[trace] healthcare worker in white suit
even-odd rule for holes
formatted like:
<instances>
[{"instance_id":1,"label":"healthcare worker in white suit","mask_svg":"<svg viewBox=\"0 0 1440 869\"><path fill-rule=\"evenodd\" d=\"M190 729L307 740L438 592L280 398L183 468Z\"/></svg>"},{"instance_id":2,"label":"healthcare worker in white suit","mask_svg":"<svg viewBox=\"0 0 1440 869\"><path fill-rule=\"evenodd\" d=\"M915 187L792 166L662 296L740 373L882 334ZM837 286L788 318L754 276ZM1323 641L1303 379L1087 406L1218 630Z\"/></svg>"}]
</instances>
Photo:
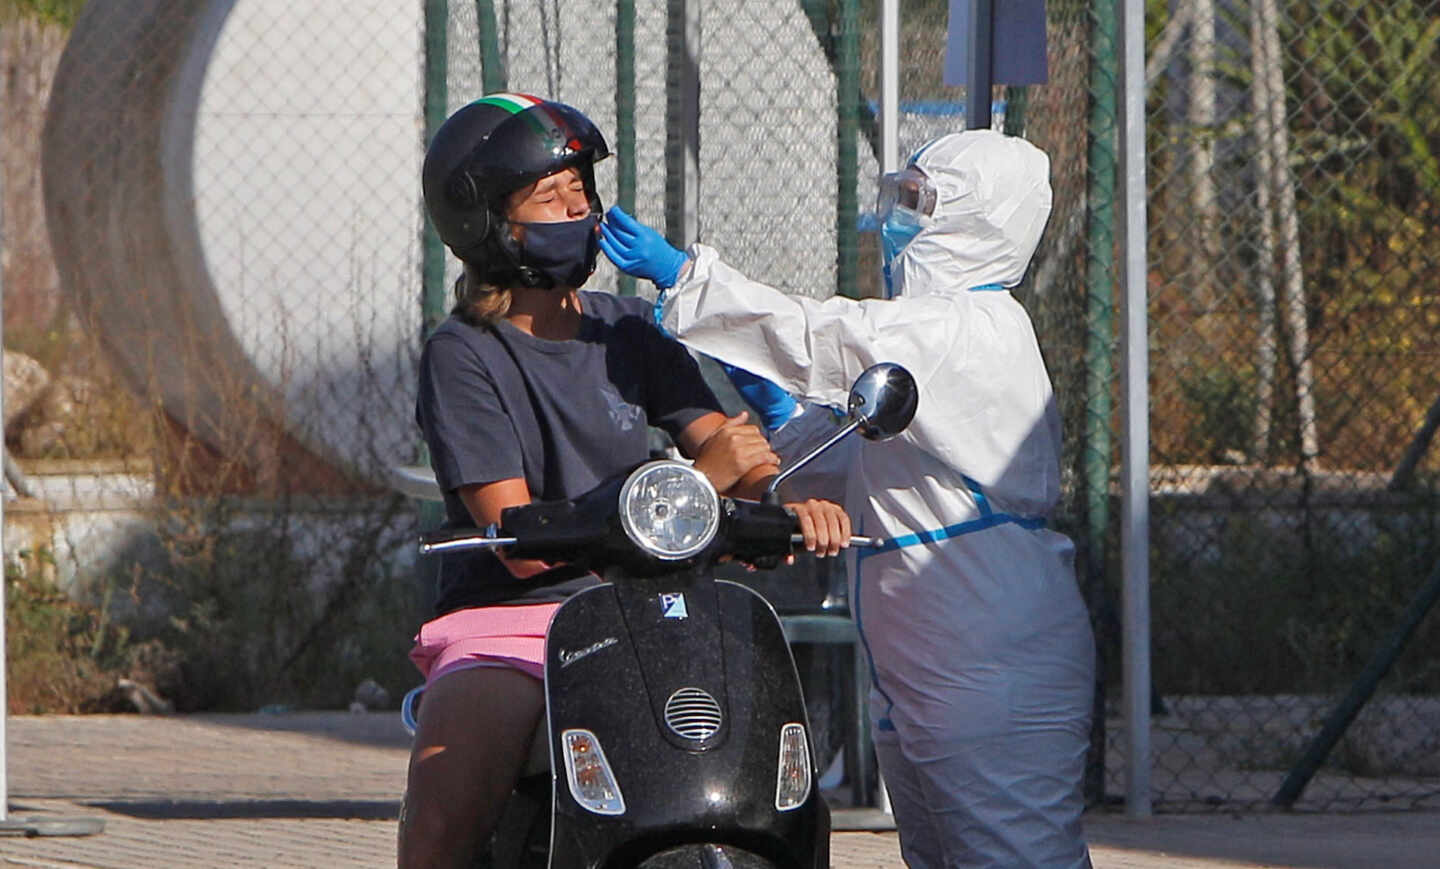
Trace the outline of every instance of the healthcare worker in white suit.
<instances>
[{"instance_id":1,"label":"healthcare worker in white suit","mask_svg":"<svg viewBox=\"0 0 1440 869\"><path fill-rule=\"evenodd\" d=\"M915 153L904 170L882 178L879 207L890 299L817 301L780 292L736 272L705 244L678 252L652 229L613 209L602 226L602 248L623 272L652 279L663 288L663 326L686 345L774 383L807 402L844 408L849 385L868 365L897 361L913 373L921 390L917 414L906 432L890 441L860 445L847 477L847 507L861 534L891 538L885 549L857 552L850 572L852 610L873 667L872 713L877 752L897 822L903 856L911 867L1089 867L1081 826L1082 790L1094 681L1094 645L1087 611L1077 587L1071 540L1047 526L1060 494L1060 425L1052 389L1030 319L1007 289L1021 282L1052 209L1048 157L1023 139L978 129L939 137Z\"/></svg>"}]
</instances>

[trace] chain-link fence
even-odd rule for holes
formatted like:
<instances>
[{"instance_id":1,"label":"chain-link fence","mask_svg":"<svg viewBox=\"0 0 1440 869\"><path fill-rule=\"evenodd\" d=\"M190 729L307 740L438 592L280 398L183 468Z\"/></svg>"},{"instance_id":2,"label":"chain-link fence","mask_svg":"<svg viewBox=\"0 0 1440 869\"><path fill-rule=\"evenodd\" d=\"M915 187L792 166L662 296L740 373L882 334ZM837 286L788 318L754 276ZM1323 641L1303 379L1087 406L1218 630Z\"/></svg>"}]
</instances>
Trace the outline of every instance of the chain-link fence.
<instances>
[{"instance_id":1,"label":"chain-link fence","mask_svg":"<svg viewBox=\"0 0 1440 869\"><path fill-rule=\"evenodd\" d=\"M1440 450L1427 449L1439 405L1440 299L1434 291L1440 209L1440 2L1392 0L1382 3L1258 0L1239 4L1191 0L1149 5L1147 130L1149 145L1154 518L1152 543L1155 683L1168 714L1157 719L1155 776L1160 806L1263 803L1273 798L1347 692L1379 687L1306 792L1303 804L1316 807L1404 806L1433 800L1440 789L1440 617L1431 612L1385 674L1385 647L1423 608L1421 593L1440 559L1435 496ZM1223 764L1223 774L1200 775L1210 758Z\"/></svg>"},{"instance_id":2,"label":"chain-link fence","mask_svg":"<svg viewBox=\"0 0 1440 869\"><path fill-rule=\"evenodd\" d=\"M413 506L384 492L387 468L415 461L414 364L425 323L444 315L456 266L422 224L417 176L427 130L480 93L508 88L569 102L596 119L617 153L597 174L600 193L678 240L713 243L740 269L798 294L872 296L879 275L871 204L878 153L878 4L869 0L536 2L286 3L261 0L91 0L72 35L44 123L45 196L67 306L129 387L121 418L161 411L157 436L115 435L88 454L129 457L131 475L157 480L167 508L154 511L152 569L198 571L195 589L232 588L218 558L281 552L251 569L288 592L260 597L201 595L200 625L227 607L286 614L272 634L276 650L247 666L311 673L335 657L369 668L381 649L402 665L409 562L400 552L417 522ZM1439 381L1440 304L1427 281L1440 255L1440 0L1168 0L1147 7L1154 741L1153 796L1162 811L1262 806L1318 763L1317 734L1338 731L1336 708L1374 693L1295 805L1311 808L1431 805L1440 789L1440 617L1421 618L1436 559ZM1034 266L1018 294L1035 318L1065 419L1065 487L1058 523L1079 545L1078 572L1096 624L1102 662L1088 798L1098 803L1123 790L1118 670L1118 376L1117 21L1114 3L1050 0L1048 84L995 90L996 121L1050 153L1056 205ZM900 154L964 124L965 90L941 83L947 9L941 0L901 3ZM7 441L32 471L41 457L85 455L78 438L25 448L7 413ZM40 347L57 324L7 320L6 347ZM75 565L101 547L97 523L67 519ZM647 292L602 263L592 285L617 292ZM388 630L398 642L355 643L345 632ZM291 592L297 577L320 596L303 606ZM204 549L222 516L230 543ZM13 289L7 224L7 308ZM7 144L7 192L17 172Z\"/></svg>"},{"instance_id":3,"label":"chain-link fence","mask_svg":"<svg viewBox=\"0 0 1440 869\"><path fill-rule=\"evenodd\" d=\"M387 466L414 458L413 395L418 335L420 114L420 10L385 4L192 2L88 2L73 24L47 101L28 116L7 116L38 143L39 163L5 169L42 177L45 223L66 304L48 321L6 321L8 443L19 455L12 486L32 496L7 507L6 571L50 575L61 587L123 618L125 630L77 618L96 658L153 683L184 709L300 702L343 706L366 677L402 690L411 677L405 655L413 623L413 507L378 484ZM23 347L49 385L22 396L12 389L11 361ZM69 404L49 400L63 388Z\"/></svg>"}]
</instances>

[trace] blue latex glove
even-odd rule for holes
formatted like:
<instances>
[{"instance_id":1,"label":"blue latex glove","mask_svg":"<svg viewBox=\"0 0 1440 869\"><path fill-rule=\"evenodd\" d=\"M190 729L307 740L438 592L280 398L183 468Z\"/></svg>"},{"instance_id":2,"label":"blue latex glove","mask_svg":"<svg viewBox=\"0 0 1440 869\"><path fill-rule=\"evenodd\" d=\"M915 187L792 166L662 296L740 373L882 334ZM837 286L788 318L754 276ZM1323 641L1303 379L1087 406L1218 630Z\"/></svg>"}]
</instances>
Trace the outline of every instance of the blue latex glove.
<instances>
[{"instance_id":1,"label":"blue latex glove","mask_svg":"<svg viewBox=\"0 0 1440 869\"><path fill-rule=\"evenodd\" d=\"M744 400L759 414L767 431L773 432L790 420L799 404L788 392L767 379L740 368L721 362L721 367Z\"/></svg>"},{"instance_id":2,"label":"blue latex glove","mask_svg":"<svg viewBox=\"0 0 1440 869\"><path fill-rule=\"evenodd\" d=\"M672 287L689 258L686 254L670 245L660 233L640 222L615 205L610 208L600 228L599 246L616 267L626 274L651 280L661 289Z\"/></svg>"}]
</instances>

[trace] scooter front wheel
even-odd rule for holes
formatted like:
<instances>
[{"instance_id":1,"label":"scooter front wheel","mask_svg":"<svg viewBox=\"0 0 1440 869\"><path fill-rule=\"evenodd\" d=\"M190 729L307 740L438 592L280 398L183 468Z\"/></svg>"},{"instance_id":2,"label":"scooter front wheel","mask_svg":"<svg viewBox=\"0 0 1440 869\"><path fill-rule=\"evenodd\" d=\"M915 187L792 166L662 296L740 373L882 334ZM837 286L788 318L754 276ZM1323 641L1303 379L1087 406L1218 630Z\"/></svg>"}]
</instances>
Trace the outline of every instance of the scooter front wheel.
<instances>
[{"instance_id":1,"label":"scooter front wheel","mask_svg":"<svg viewBox=\"0 0 1440 869\"><path fill-rule=\"evenodd\" d=\"M776 869L777 864L754 853L730 846L706 843L685 845L655 854L640 864L636 869Z\"/></svg>"}]
</instances>

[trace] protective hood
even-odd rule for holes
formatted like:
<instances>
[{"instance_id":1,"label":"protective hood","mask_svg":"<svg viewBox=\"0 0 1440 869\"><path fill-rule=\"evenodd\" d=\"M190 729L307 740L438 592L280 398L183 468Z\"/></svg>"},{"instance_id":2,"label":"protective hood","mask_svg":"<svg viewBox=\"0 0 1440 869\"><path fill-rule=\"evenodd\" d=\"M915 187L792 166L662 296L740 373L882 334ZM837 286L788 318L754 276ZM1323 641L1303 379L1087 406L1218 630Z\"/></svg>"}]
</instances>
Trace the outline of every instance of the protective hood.
<instances>
[{"instance_id":1,"label":"protective hood","mask_svg":"<svg viewBox=\"0 0 1440 869\"><path fill-rule=\"evenodd\" d=\"M938 195L932 222L907 245L893 264L894 295L915 295L964 290L992 283L1011 288L1021 282L1043 232L1052 206L1048 156L1029 142L990 130L971 130L935 139L910 160L934 182Z\"/></svg>"}]
</instances>

